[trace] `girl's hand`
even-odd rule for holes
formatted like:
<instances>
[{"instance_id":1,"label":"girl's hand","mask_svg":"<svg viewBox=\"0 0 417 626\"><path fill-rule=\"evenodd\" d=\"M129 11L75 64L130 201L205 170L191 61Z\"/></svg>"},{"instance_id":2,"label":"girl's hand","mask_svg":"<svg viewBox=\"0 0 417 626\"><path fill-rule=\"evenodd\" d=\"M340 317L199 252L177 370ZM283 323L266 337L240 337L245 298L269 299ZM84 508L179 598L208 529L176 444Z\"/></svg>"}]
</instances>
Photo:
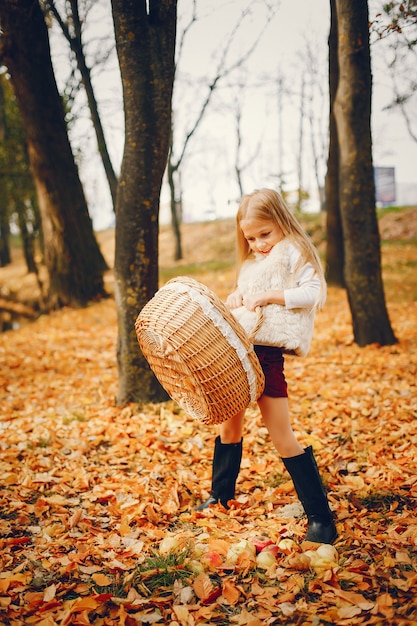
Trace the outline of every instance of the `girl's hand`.
<instances>
[{"instance_id":1,"label":"girl's hand","mask_svg":"<svg viewBox=\"0 0 417 626\"><path fill-rule=\"evenodd\" d=\"M226 300L226 304L230 309L234 309L239 307L243 305L242 295L238 289L237 289L229 295Z\"/></svg>"},{"instance_id":2,"label":"girl's hand","mask_svg":"<svg viewBox=\"0 0 417 626\"><path fill-rule=\"evenodd\" d=\"M243 304L248 310L253 311L259 306L265 306L269 304L277 304L285 307L285 302L284 291L272 290L271 291L257 292L259 293L244 297Z\"/></svg>"},{"instance_id":3,"label":"girl's hand","mask_svg":"<svg viewBox=\"0 0 417 626\"><path fill-rule=\"evenodd\" d=\"M268 302L268 292L259 292L259 293L245 297L243 301L244 306L250 311L254 311L259 306L265 306Z\"/></svg>"}]
</instances>

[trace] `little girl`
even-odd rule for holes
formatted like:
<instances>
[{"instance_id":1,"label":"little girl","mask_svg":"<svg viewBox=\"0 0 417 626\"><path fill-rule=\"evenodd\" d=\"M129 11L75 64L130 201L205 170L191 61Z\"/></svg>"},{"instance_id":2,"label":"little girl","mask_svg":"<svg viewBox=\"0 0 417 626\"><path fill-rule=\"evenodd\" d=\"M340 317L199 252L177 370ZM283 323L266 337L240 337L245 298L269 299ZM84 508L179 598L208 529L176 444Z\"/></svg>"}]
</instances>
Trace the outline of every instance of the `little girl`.
<instances>
[{"instance_id":1,"label":"little girl","mask_svg":"<svg viewBox=\"0 0 417 626\"><path fill-rule=\"evenodd\" d=\"M303 449L296 438L290 423L287 388L284 372L284 352L302 356L308 352L313 330L315 310L323 305L326 295L326 286L323 271L316 249L278 193L269 189L261 189L242 197L237 214L238 287L227 299L227 305L249 334L255 326L257 307L262 307L263 321L255 336L254 347L265 376L265 389L258 402L262 417L274 445L291 477L308 519L308 530L304 540L321 543L333 543L338 535L311 447ZM234 498L235 486L241 463L244 410L220 425L213 455L211 496L195 510L202 510L220 501L227 509L229 500Z\"/></svg>"}]
</instances>

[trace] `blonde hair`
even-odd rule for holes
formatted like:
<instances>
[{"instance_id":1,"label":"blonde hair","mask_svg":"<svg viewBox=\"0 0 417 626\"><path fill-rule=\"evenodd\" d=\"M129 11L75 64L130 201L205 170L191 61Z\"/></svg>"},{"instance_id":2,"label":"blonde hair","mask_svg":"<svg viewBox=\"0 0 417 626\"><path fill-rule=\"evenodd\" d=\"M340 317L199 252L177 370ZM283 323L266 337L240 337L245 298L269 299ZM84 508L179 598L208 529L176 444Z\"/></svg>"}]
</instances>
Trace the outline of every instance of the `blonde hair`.
<instances>
[{"instance_id":1,"label":"blonde hair","mask_svg":"<svg viewBox=\"0 0 417 626\"><path fill-rule=\"evenodd\" d=\"M289 239L300 252L300 259L295 270L300 269L306 262L310 262L321 282L321 288L319 300L316 306L320 307L324 302L326 294L326 285L323 268L316 248L310 238L294 216L278 192L271 189L264 188L245 195L241 198L236 217L237 251L237 271L239 272L242 263L252 254L250 246L243 234L240 224L242 220L250 218L274 222L281 230L285 238Z\"/></svg>"}]
</instances>

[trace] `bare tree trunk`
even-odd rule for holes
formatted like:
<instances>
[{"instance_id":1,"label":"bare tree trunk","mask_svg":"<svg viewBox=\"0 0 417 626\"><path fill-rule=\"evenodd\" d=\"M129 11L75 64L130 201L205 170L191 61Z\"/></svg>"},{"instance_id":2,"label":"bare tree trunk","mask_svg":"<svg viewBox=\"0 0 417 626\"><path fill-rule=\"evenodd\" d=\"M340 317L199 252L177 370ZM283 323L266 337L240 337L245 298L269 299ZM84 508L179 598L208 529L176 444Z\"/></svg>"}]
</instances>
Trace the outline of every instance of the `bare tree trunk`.
<instances>
[{"instance_id":1,"label":"bare tree trunk","mask_svg":"<svg viewBox=\"0 0 417 626\"><path fill-rule=\"evenodd\" d=\"M172 172L179 172L190 142L196 133L209 108L214 94L224 78L231 74L236 69L243 66L245 62L252 54L261 39L262 34L266 28L269 20L277 9L271 4L268 8L269 14L267 20L253 40L245 49L242 55L229 64L227 63L228 55L242 24L246 18L251 16L250 4L242 8L242 12L238 21L224 41L224 45L217 68L212 79L205 89L206 94L194 121L190 123L190 128L186 132L185 137L177 158L174 157L174 139L175 129L172 123L172 130L171 149L168 156L169 166ZM175 182L175 177L172 177L170 189L171 197L171 212L173 219L173 228L176 239L176 260L182 259L181 236L177 208ZM177 65L180 65L180 59L185 40L189 31L197 20L197 2L194 0L192 16L189 23L180 36L178 48L179 52ZM181 252L181 256L177 256Z\"/></svg>"},{"instance_id":2,"label":"bare tree trunk","mask_svg":"<svg viewBox=\"0 0 417 626\"><path fill-rule=\"evenodd\" d=\"M303 131L304 129L305 107L305 78L304 73L302 77L300 100L300 115L299 130L298 147L297 164L298 186L298 191L297 210L301 211L302 207L303 197L303 163L304 135Z\"/></svg>"},{"instance_id":3,"label":"bare tree trunk","mask_svg":"<svg viewBox=\"0 0 417 626\"><path fill-rule=\"evenodd\" d=\"M10 233L9 221L8 200L6 177L5 173L1 172L0 175L0 267L6 267L11 261L9 237ZM4 143L7 136L6 102L1 76L0 78L0 142Z\"/></svg>"},{"instance_id":4,"label":"bare tree trunk","mask_svg":"<svg viewBox=\"0 0 417 626\"><path fill-rule=\"evenodd\" d=\"M354 340L360 347L372 343L388 345L396 342L387 314L382 279L380 253L380 241L375 206L375 193L373 171L370 118L372 85L370 59L367 1L361 0L336 0L338 27L338 41L339 83L334 107L337 127L340 160L339 167L340 202L345 254L344 273L352 317Z\"/></svg>"},{"instance_id":5,"label":"bare tree trunk","mask_svg":"<svg viewBox=\"0 0 417 626\"><path fill-rule=\"evenodd\" d=\"M15 206L17 211L20 234L21 235L23 251L28 273L38 273L38 269L35 260L35 242L34 233L29 231L26 213L26 206L21 198L15 198Z\"/></svg>"},{"instance_id":6,"label":"bare tree trunk","mask_svg":"<svg viewBox=\"0 0 417 626\"><path fill-rule=\"evenodd\" d=\"M3 0L0 4L0 18L2 30L2 58L10 73L26 133L30 163L35 180L41 216L45 250L45 262L49 276L49 307L65 305L82 306L95 297L104 295L103 271L106 265L95 238L84 195L67 135L62 102L57 89L52 67L47 30L39 4L31 0Z\"/></svg>"},{"instance_id":7,"label":"bare tree trunk","mask_svg":"<svg viewBox=\"0 0 417 626\"><path fill-rule=\"evenodd\" d=\"M282 196L284 192L284 186L285 176L283 164L284 161L283 156L284 139L283 120L283 104L284 82L284 78L280 69L277 81L278 93L277 92L278 101L278 132L278 188Z\"/></svg>"},{"instance_id":8,"label":"bare tree trunk","mask_svg":"<svg viewBox=\"0 0 417 626\"><path fill-rule=\"evenodd\" d=\"M167 178L170 191L170 199L171 221L174 234L175 246L174 260L181 260L183 257L182 246L181 229L180 231L181 216L178 211L177 192L177 186L175 183L175 174L178 173L178 168L171 158L173 147L173 133L171 127L169 155L167 162Z\"/></svg>"},{"instance_id":9,"label":"bare tree trunk","mask_svg":"<svg viewBox=\"0 0 417 626\"><path fill-rule=\"evenodd\" d=\"M240 106L240 102L236 99L235 108L235 121L236 141L236 145L235 168L236 178L239 190L239 195L241 198L244 194L244 190L242 178L241 153L242 141L241 124L241 120L242 114Z\"/></svg>"},{"instance_id":10,"label":"bare tree trunk","mask_svg":"<svg viewBox=\"0 0 417 626\"><path fill-rule=\"evenodd\" d=\"M314 118L313 111L313 104L311 100L308 114L308 118L310 129L311 149L313 160L313 167L319 201L319 210L322 211L324 210L324 197L323 186L321 182L319 166L321 161L320 156L318 152L316 140L315 135Z\"/></svg>"},{"instance_id":11,"label":"bare tree trunk","mask_svg":"<svg viewBox=\"0 0 417 626\"><path fill-rule=\"evenodd\" d=\"M105 136L91 79L91 72L86 62L82 40L82 26L79 14L78 0L70 0L71 12L70 19L73 33L71 33L67 23L61 17L56 7L55 2L52 0L45 3L45 9L51 11L57 21L75 56L87 97L90 114L96 136L98 149L103 165L108 183L112 199L113 207L115 211L118 181L110 157Z\"/></svg>"},{"instance_id":12,"label":"bare tree trunk","mask_svg":"<svg viewBox=\"0 0 417 626\"><path fill-rule=\"evenodd\" d=\"M134 326L139 311L154 294L158 287L158 222L161 186L168 153L171 128L171 103L175 66L174 60L176 29L176 0L112 0L113 15L122 80L125 112L125 145L120 176L116 212L115 289L118 317L118 343L117 350L119 381L117 403L157 401L167 398L139 348Z\"/></svg>"},{"instance_id":13,"label":"bare tree trunk","mask_svg":"<svg viewBox=\"0 0 417 626\"><path fill-rule=\"evenodd\" d=\"M0 77L0 144L2 149L0 155L0 232L5 234L4 242L6 255L0 252L0 262L10 262L10 250L8 250L9 224L11 216L17 214L22 245L27 267L29 273L37 271L35 260L35 241L40 237L40 220L33 178L31 173L28 153L21 118L10 80L4 72Z\"/></svg>"},{"instance_id":14,"label":"bare tree trunk","mask_svg":"<svg viewBox=\"0 0 417 626\"><path fill-rule=\"evenodd\" d=\"M243 174L251 165L256 159L259 154L262 143L262 137L259 137L257 145L252 154L248 157L244 163L242 161L242 144L243 140L242 129L242 104L244 99L243 94L242 85L240 85L234 104L235 130L236 141L235 162L234 170L235 170L237 184L239 189L239 197L242 197L244 193Z\"/></svg>"},{"instance_id":15,"label":"bare tree trunk","mask_svg":"<svg viewBox=\"0 0 417 626\"><path fill-rule=\"evenodd\" d=\"M345 288L344 273L344 247L339 198L339 150L336 121L334 114L334 105L339 79L338 54L338 37L336 7L336 0L330 0L331 21L329 39L329 99L330 103L329 118L329 147L325 185L326 230L327 236L326 263L326 277L329 284Z\"/></svg>"},{"instance_id":16,"label":"bare tree trunk","mask_svg":"<svg viewBox=\"0 0 417 626\"><path fill-rule=\"evenodd\" d=\"M2 177L0 177L0 267L5 267L11 263L10 244L9 238L10 234L6 195L5 190L4 181Z\"/></svg>"}]
</instances>

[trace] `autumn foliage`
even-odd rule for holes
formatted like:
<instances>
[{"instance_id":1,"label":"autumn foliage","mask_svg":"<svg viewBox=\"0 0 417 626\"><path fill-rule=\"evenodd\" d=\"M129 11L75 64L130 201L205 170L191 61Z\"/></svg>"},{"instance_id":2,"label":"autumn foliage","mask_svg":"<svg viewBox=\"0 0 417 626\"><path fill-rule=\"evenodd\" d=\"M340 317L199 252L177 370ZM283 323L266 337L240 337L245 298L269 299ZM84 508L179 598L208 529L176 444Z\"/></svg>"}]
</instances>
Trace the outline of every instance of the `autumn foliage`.
<instances>
[{"instance_id":1,"label":"autumn foliage","mask_svg":"<svg viewBox=\"0 0 417 626\"><path fill-rule=\"evenodd\" d=\"M173 402L156 405L116 407L116 312L112 298L80 310L62 310L0 335L0 383L2 402L0 449L2 491L0 497L0 623L10 625L103 625L169 624L173 626L295 624L417 624L417 554L417 392L417 304L406 283L395 279L400 268L412 264L411 246L388 247L384 253L384 269L389 287L388 309L399 344L382 348L376 345L360 348L353 344L348 306L343 292L330 289L328 304L318 317L311 353L306 359L287 358L286 366L294 428L305 445L313 445L337 520L339 538L334 547L301 544L306 523L287 474L273 448L255 406L247 411L242 468L237 485L236 499L228 512L219 505L197 514L192 507L208 495L215 429L188 418Z\"/></svg>"}]
</instances>

